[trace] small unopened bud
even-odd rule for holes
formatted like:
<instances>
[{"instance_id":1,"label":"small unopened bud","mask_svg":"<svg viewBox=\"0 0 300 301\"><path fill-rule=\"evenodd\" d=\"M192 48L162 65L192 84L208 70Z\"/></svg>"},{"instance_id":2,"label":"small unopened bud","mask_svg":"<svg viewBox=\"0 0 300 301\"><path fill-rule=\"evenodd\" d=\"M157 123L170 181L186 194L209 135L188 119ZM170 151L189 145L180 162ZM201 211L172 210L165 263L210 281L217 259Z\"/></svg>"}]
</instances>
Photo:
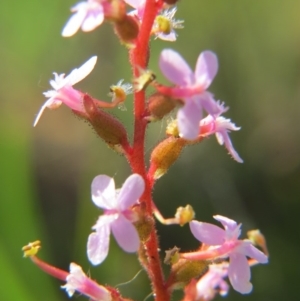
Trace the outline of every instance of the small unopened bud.
<instances>
[{"instance_id":1,"label":"small unopened bud","mask_svg":"<svg viewBox=\"0 0 300 301\"><path fill-rule=\"evenodd\" d=\"M88 120L91 124L99 136L107 143L111 146L120 145L124 147L128 145L127 134L125 129L123 125L117 119L113 117L109 114L97 108L92 99L89 95L85 94L83 99L83 103L88 117Z\"/></svg>"},{"instance_id":2,"label":"small unopened bud","mask_svg":"<svg viewBox=\"0 0 300 301\"><path fill-rule=\"evenodd\" d=\"M153 218L148 216L144 216L143 218L134 223L134 225L138 231L139 237L142 242L146 242L149 238L152 230L153 230L154 223Z\"/></svg>"},{"instance_id":3,"label":"small unopened bud","mask_svg":"<svg viewBox=\"0 0 300 301\"><path fill-rule=\"evenodd\" d=\"M148 109L150 113L150 116L146 117L149 121L154 121L159 120L161 119L172 111L176 106L176 100L173 99L158 92L156 92L148 98Z\"/></svg>"},{"instance_id":4,"label":"small unopened bud","mask_svg":"<svg viewBox=\"0 0 300 301\"><path fill-rule=\"evenodd\" d=\"M139 32L139 26L138 22L135 17L127 15L121 20L116 22L115 21L114 28L117 35L118 35L122 42L126 43L130 43L134 41L137 37Z\"/></svg>"},{"instance_id":5,"label":"small unopened bud","mask_svg":"<svg viewBox=\"0 0 300 301\"><path fill-rule=\"evenodd\" d=\"M194 219L195 215L195 213L191 205L187 205L186 207L179 207L176 212L175 217L178 221L179 225L182 226Z\"/></svg>"},{"instance_id":6,"label":"small unopened bud","mask_svg":"<svg viewBox=\"0 0 300 301\"><path fill-rule=\"evenodd\" d=\"M154 179L157 179L164 175L175 161L177 160L182 150L186 144L185 140L181 138L169 137L157 145L152 152L150 160L151 163L150 170Z\"/></svg>"},{"instance_id":7,"label":"small unopened bud","mask_svg":"<svg viewBox=\"0 0 300 301\"><path fill-rule=\"evenodd\" d=\"M180 259L178 262L172 265L172 274L174 274L175 278L174 282L172 285L172 289L178 289L183 287L189 283L192 279L198 277L202 275L207 271L208 267L208 261L203 260L193 261L184 259Z\"/></svg>"},{"instance_id":8,"label":"small unopened bud","mask_svg":"<svg viewBox=\"0 0 300 301\"><path fill-rule=\"evenodd\" d=\"M122 20L126 15L126 5L124 1L116 0L112 0L108 1L102 1L101 4L103 6L105 18L106 20L116 22Z\"/></svg>"}]
</instances>

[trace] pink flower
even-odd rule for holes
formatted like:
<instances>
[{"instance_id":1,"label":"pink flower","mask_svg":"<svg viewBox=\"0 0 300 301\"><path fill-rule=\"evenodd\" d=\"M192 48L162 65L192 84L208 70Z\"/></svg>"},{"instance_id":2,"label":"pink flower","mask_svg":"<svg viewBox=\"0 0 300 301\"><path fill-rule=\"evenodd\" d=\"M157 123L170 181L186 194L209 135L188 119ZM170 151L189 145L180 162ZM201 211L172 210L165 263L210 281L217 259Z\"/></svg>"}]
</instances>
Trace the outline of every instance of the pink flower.
<instances>
[{"instance_id":1,"label":"pink flower","mask_svg":"<svg viewBox=\"0 0 300 301\"><path fill-rule=\"evenodd\" d=\"M240 163L243 163L243 161L233 147L232 143L229 136L229 132L231 131L235 131L240 130L240 127L234 126L236 125L230 121L232 120L228 119L223 118L225 117L219 116L215 118L209 114L208 116L201 120L200 123L200 130L201 136L208 136L215 133L218 143L221 145L225 144L225 146L229 153L233 158L235 160Z\"/></svg>"},{"instance_id":2,"label":"pink flower","mask_svg":"<svg viewBox=\"0 0 300 301\"><path fill-rule=\"evenodd\" d=\"M70 298L74 293L76 291L89 297L93 300L110 301L112 300L111 293L104 287L98 284L94 281L87 277L80 266L74 263L70 263L70 274L66 278L66 284L61 288L65 288Z\"/></svg>"},{"instance_id":3,"label":"pink flower","mask_svg":"<svg viewBox=\"0 0 300 301\"><path fill-rule=\"evenodd\" d=\"M195 238L207 245L210 246L207 252L212 254L216 258L225 258L229 257L228 277L234 289L243 294L251 293L252 285L250 282L251 275L247 257L253 258L260 263L268 263L268 257L263 253L252 245L249 240L237 240L241 232L240 228L241 224L237 225L236 222L228 218L218 215L213 217L220 222L221 222L225 230L212 224L195 221L190 222L190 229Z\"/></svg>"},{"instance_id":4,"label":"pink flower","mask_svg":"<svg viewBox=\"0 0 300 301\"><path fill-rule=\"evenodd\" d=\"M176 6L171 9L167 9L161 12L155 19L152 31L156 36L156 38L163 40L172 42L177 40L177 34L175 30L176 29L181 29L185 26L183 26L184 21L182 20L176 20L174 17L177 11L177 10Z\"/></svg>"},{"instance_id":5,"label":"pink flower","mask_svg":"<svg viewBox=\"0 0 300 301\"><path fill-rule=\"evenodd\" d=\"M96 265L101 263L106 257L108 253L110 233L111 230L117 242L122 249L127 252L135 252L138 250L140 241L136 228L131 223L135 221L130 207L136 203L142 194L145 186L143 178L137 174L132 174L125 182L120 190L116 190L114 180L106 175L100 175L95 178L92 183L92 201L100 208L104 209L104 214L100 216L97 222L93 227L95 231L89 235L87 246L87 251L88 257L92 264Z\"/></svg>"},{"instance_id":6,"label":"pink flower","mask_svg":"<svg viewBox=\"0 0 300 301\"><path fill-rule=\"evenodd\" d=\"M228 264L225 262L220 264L213 264L209 266L209 270L205 275L200 278L196 285L197 295L197 300L208 301L214 299L215 295L219 292L221 296L227 295L229 288L228 283L223 279L227 276L228 270Z\"/></svg>"},{"instance_id":7,"label":"pink flower","mask_svg":"<svg viewBox=\"0 0 300 301\"><path fill-rule=\"evenodd\" d=\"M64 73L59 75L56 73L54 73L55 79L50 81L50 85L55 89L42 93L49 99L44 103L39 112L34 122L34 126L37 124L42 114L46 108L54 109L58 107L63 103L72 109L79 111L83 111L82 100L82 93L76 90L72 86L79 82L87 76L93 69L95 65L97 60L95 55L79 68L74 69L66 78Z\"/></svg>"},{"instance_id":8,"label":"pink flower","mask_svg":"<svg viewBox=\"0 0 300 301\"><path fill-rule=\"evenodd\" d=\"M178 110L177 119L179 130L183 138L190 140L193 140L197 138L199 134L199 123L202 117L202 110L205 109L210 115L214 116L220 113L219 104L214 99L212 94L206 91L212 82L218 70L218 61L216 55L210 51L204 51L199 55L194 73L184 59L180 55L180 54L171 49L164 49L160 56L159 65L162 72L168 80L176 85L174 88L171 88L173 97L182 98L185 102L184 106Z\"/></svg>"},{"instance_id":9,"label":"pink flower","mask_svg":"<svg viewBox=\"0 0 300 301\"><path fill-rule=\"evenodd\" d=\"M69 37L75 34L80 28L86 32L91 31L103 23L104 19L104 10L101 1L93 0L89 0L82 2L80 2L71 8L71 11L75 13L69 20L63 29L62 36Z\"/></svg>"}]
</instances>

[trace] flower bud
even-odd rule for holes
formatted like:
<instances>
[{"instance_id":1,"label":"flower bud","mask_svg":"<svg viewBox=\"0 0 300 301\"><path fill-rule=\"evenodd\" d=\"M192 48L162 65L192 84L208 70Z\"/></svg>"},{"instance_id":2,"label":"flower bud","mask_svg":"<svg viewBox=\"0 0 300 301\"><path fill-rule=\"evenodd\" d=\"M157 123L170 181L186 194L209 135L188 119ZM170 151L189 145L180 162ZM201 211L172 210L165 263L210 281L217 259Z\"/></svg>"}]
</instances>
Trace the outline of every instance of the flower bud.
<instances>
[{"instance_id":1,"label":"flower bud","mask_svg":"<svg viewBox=\"0 0 300 301\"><path fill-rule=\"evenodd\" d=\"M107 143L111 146L119 145L128 147L127 133L123 125L116 119L109 114L97 108L91 97L87 94L85 94L83 99L83 103L87 114L88 120L99 136Z\"/></svg>"},{"instance_id":2,"label":"flower bud","mask_svg":"<svg viewBox=\"0 0 300 301\"><path fill-rule=\"evenodd\" d=\"M149 173L155 179L159 178L166 173L171 166L178 158L182 150L187 143L184 139L180 138L176 138L171 136L158 144L152 152L150 160L151 164Z\"/></svg>"},{"instance_id":3,"label":"flower bud","mask_svg":"<svg viewBox=\"0 0 300 301\"><path fill-rule=\"evenodd\" d=\"M114 27L116 34L118 35L122 42L127 43L129 43L136 39L138 35L139 31L139 25L136 19L132 16L126 15L122 20L115 22Z\"/></svg>"},{"instance_id":4,"label":"flower bud","mask_svg":"<svg viewBox=\"0 0 300 301\"><path fill-rule=\"evenodd\" d=\"M172 111L176 106L176 101L172 98L164 95L158 92L156 92L148 98L148 109L150 113L150 116L146 118L150 121L154 121L159 120L161 119Z\"/></svg>"},{"instance_id":5,"label":"flower bud","mask_svg":"<svg viewBox=\"0 0 300 301\"><path fill-rule=\"evenodd\" d=\"M107 20L115 22L122 20L126 15L126 5L124 1L116 0L112 0L108 1L102 1L101 4L103 6L105 18Z\"/></svg>"},{"instance_id":6,"label":"flower bud","mask_svg":"<svg viewBox=\"0 0 300 301\"><path fill-rule=\"evenodd\" d=\"M190 282L193 278L198 277L202 275L207 271L208 267L208 262L204 260L194 261L187 260L183 259L180 259L177 263L172 266L172 272L174 272L176 276L176 280L173 286L175 288L180 288L184 286Z\"/></svg>"}]
</instances>

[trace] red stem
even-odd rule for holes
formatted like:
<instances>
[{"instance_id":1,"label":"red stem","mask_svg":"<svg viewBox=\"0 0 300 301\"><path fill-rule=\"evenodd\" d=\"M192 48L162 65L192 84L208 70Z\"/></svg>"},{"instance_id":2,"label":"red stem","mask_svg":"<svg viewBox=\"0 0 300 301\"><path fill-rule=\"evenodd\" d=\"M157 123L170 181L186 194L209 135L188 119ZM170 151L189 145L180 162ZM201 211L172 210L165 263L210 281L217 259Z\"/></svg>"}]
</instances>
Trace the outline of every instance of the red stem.
<instances>
[{"instance_id":1,"label":"red stem","mask_svg":"<svg viewBox=\"0 0 300 301\"><path fill-rule=\"evenodd\" d=\"M148 179L146 170L144 153L145 149L145 135L147 122L144 118L145 110L145 92L144 90L134 93L134 135L132 153L128 158L133 172L141 175L145 181L145 190L141 199L146 205L146 210L148 215L152 216L152 201L151 197L152 185ZM149 51L149 41L152 27L156 16L163 3L161 1L157 2L156 0L147 0L145 6L144 14L139 33L137 38L135 48L130 53L130 60L133 70L134 77L138 77L138 67L146 69L148 63ZM152 284L153 291L156 301L166 301L170 300L170 292L166 289L160 260L158 252L158 240L155 227L153 227L150 237L144 246L148 261L147 271Z\"/></svg>"}]
</instances>

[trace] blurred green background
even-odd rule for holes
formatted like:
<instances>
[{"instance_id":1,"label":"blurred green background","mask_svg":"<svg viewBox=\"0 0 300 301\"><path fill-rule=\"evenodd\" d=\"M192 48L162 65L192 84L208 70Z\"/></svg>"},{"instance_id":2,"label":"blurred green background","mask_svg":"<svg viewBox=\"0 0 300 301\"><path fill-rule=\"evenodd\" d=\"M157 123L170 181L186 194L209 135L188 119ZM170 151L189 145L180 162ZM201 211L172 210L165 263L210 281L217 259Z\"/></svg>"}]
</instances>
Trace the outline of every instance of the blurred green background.
<instances>
[{"instance_id":1,"label":"blurred green background","mask_svg":"<svg viewBox=\"0 0 300 301\"><path fill-rule=\"evenodd\" d=\"M55 111L46 110L37 127L31 127L35 116L45 99L41 93L50 89L49 81L54 71L67 74L93 55L98 55L98 62L94 71L76 87L100 99L109 101L107 95L110 85L122 78L131 79L126 50L119 44L109 23L88 34L79 33L67 40L59 34L70 15L69 8L76 2L59 0L45 1L0 1L0 57L1 61L0 72L0 172L1 178L0 201L0 300L61 301L69 298L59 287L62 283L41 272L27 259L22 259L21 246L40 238L43 246L39 257L66 270L70 262L78 262L88 274L103 284L115 285L130 280L140 268L135 256L123 253L112 239L110 252L106 261L99 267L92 267L86 256L86 240L100 212L90 200L90 183L97 174L113 175L119 187L130 173L125 159L109 150L87 125L73 116L65 106ZM177 19L185 19L185 29L178 31L178 41L173 44L158 40L152 41L150 68L156 72L159 80L163 80L158 68L157 59L162 48L171 47L179 51L193 67L199 53L206 49L214 50L219 58L219 72L210 90L231 108L225 115L243 129L231 135L235 147L246 163L242 164L235 163L213 137L196 146L187 148L168 174L161 178L155 187L154 196L157 205L165 216L172 216L177 207L188 203L195 207L198 220L213 222L212 214L222 214L243 223L244 235L249 229L259 228L266 236L270 253L269 265L254 267L252 271L253 293L246 296L238 295L231 288L228 299L233 300L298 300L299 268L297 262L299 254L300 165L300 25L299 21L300 1L290 0L213 0L179 1ZM187 251L197 247L197 243L190 233L188 227L163 226L158 225L162 253L175 245ZM133 282L119 288L125 296L142 300L151 292L145 273L141 273ZM146 156L163 136L166 121L149 126ZM114 111L132 134L132 105L128 99L126 112ZM76 300L87 300L78 295ZM175 301L182 295L177 293Z\"/></svg>"}]
</instances>

